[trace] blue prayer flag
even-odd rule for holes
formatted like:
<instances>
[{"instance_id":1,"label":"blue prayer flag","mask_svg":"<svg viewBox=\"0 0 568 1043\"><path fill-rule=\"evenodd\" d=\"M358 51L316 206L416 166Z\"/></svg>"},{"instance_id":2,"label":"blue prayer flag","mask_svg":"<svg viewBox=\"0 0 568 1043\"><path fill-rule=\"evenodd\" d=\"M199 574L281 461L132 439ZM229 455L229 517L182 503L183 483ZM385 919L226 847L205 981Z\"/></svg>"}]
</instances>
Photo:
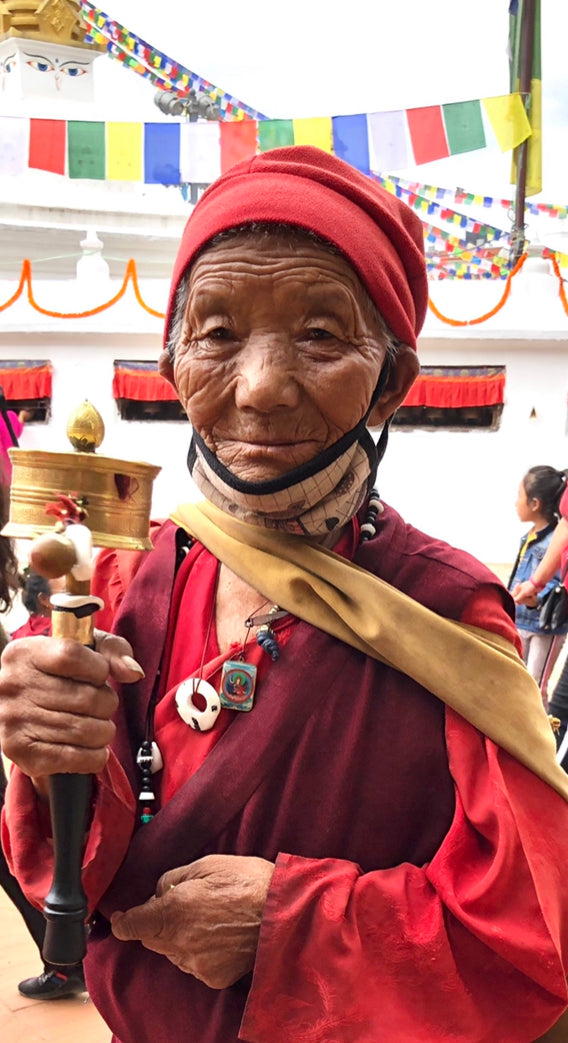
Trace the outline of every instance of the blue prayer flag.
<instances>
[{"instance_id":1,"label":"blue prayer flag","mask_svg":"<svg viewBox=\"0 0 568 1043\"><path fill-rule=\"evenodd\" d=\"M144 182L168 185L179 185L181 181L180 164L180 123L144 123Z\"/></svg>"},{"instance_id":2,"label":"blue prayer flag","mask_svg":"<svg viewBox=\"0 0 568 1043\"><path fill-rule=\"evenodd\" d=\"M332 117L333 148L335 155L347 162L365 174L370 174L369 148L368 137L367 118L366 114L357 114Z\"/></svg>"}]
</instances>

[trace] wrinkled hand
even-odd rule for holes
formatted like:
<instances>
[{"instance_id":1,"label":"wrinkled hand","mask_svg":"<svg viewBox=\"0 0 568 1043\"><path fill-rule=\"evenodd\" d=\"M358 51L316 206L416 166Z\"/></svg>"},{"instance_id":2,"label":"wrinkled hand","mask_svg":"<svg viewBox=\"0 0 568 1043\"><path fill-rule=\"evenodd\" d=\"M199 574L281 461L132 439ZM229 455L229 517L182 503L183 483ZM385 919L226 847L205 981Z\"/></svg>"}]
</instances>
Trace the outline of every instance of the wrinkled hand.
<instances>
[{"instance_id":1,"label":"wrinkled hand","mask_svg":"<svg viewBox=\"0 0 568 1043\"><path fill-rule=\"evenodd\" d=\"M156 895L147 902L128 911L114 913L111 919L113 934L122 941L138 940L147 948L164 955L181 970L194 976L213 989L227 988L253 969L255 959L262 916L275 865L261 858L226 855L209 855L193 863L167 872L158 881Z\"/></svg>"},{"instance_id":2,"label":"wrinkled hand","mask_svg":"<svg viewBox=\"0 0 568 1043\"><path fill-rule=\"evenodd\" d=\"M512 591L512 597L516 604L522 604L528 607L536 607L538 603L538 595L532 583L525 581L524 582L516 585Z\"/></svg>"},{"instance_id":3,"label":"wrinkled hand","mask_svg":"<svg viewBox=\"0 0 568 1043\"><path fill-rule=\"evenodd\" d=\"M96 652L72 640L38 637L26 638L9 643L3 653L0 674L0 744L5 755L33 779L39 792L45 793L45 777L55 773L77 772L83 774L101 772L108 758L108 745L114 739L115 727L111 719L117 708L117 696L108 683L109 677L125 683L140 680L144 672L131 657L132 649L126 640L96 631Z\"/></svg>"}]
</instances>

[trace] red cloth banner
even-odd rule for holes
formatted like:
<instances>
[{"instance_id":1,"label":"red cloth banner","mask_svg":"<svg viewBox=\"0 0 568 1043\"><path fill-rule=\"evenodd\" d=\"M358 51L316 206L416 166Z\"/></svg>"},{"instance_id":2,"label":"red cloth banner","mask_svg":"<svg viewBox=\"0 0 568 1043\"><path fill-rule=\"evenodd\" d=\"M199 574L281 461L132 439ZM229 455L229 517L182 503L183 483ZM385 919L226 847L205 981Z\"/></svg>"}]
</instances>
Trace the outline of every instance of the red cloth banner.
<instances>
[{"instance_id":1,"label":"red cloth banner","mask_svg":"<svg viewBox=\"0 0 568 1043\"><path fill-rule=\"evenodd\" d=\"M0 384L4 391L5 397L8 402L18 400L29 400L51 398L52 386L52 368L50 363L43 363L38 366L31 365L12 368L0 368Z\"/></svg>"},{"instance_id":2,"label":"red cloth banner","mask_svg":"<svg viewBox=\"0 0 568 1043\"><path fill-rule=\"evenodd\" d=\"M30 123L29 156L29 167L40 169L64 175L66 168L66 135L67 123L63 120L35 119L31 118Z\"/></svg>"},{"instance_id":3,"label":"red cloth banner","mask_svg":"<svg viewBox=\"0 0 568 1043\"><path fill-rule=\"evenodd\" d=\"M233 166L243 160L254 157L257 150L258 123L254 120L242 120L233 122L223 122L219 123L221 152L220 156L221 172L224 173Z\"/></svg>"},{"instance_id":4,"label":"red cloth banner","mask_svg":"<svg viewBox=\"0 0 568 1043\"><path fill-rule=\"evenodd\" d=\"M445 376L426 374L420 374L403 402L401 406L427 406L437 408L452 408L479 407L504 403L505 373L492 371L484 375Z\"/></svg>"},{"instance_id":5,"label":"red cloth banner","mask_svg":"<svg viewBox=\"0 0 568 1043\"><path fill-rule=\"evenodd\" d=\"M115 367L113 381L113 398L118 399L126 399L138 401L156 402L161 401L175 401L179 398L171 384L154 369L130 367L121 365Z\"/></svg>"},{"instance_id":6,"label":"red cloth banner","mask_svg":"<svg viewBox=\"0 0 568 1043\"><path fill-rule=\"evenodd\" d=\"M435 106L416 108L407 110L407 118L412 147L416 164L420 164L447 157L450 155L441 106Z\"/></svg>"}]
</instances>

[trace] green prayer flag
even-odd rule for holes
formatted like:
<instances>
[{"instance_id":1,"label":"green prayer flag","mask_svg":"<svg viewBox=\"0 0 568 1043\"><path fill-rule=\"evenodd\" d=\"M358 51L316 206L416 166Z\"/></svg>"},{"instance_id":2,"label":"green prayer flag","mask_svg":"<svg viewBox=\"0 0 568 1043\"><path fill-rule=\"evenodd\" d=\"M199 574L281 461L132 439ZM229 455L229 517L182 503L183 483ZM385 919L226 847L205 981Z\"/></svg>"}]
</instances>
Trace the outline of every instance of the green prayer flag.
<instances>
[{"instance_id":1,"label":"green prayer flag","mask_svg":"<svg viewBox=\"0 0 568 1043\"><path fill-rule=\"evenodd\" d=\"M70 178L105 180L105 126L104 122L68 121L68 174Z\"/></svg>"},{"instance_id":2,"label":"green prayer flag","mask_svg":"<svg viewBox=\"0 0 568 1043\"><path fill-rule=\"evenodd\" d=\"M443 104L442 109L450 155L486 148L486 142L481 111L481 105L479 100L463 102Z\"/></svg>"},{"instance_id":3,"label":"green prayer flag","mask_svg":"<svg viewBox=\"0 0 568 1043\"><path fill-rule=\"evenodd\" d=\"M292 120L259 120L258 125L258 134L260 153L264 152L274 148L294 145L294 133Z\"/></svg>"}]
</instances>

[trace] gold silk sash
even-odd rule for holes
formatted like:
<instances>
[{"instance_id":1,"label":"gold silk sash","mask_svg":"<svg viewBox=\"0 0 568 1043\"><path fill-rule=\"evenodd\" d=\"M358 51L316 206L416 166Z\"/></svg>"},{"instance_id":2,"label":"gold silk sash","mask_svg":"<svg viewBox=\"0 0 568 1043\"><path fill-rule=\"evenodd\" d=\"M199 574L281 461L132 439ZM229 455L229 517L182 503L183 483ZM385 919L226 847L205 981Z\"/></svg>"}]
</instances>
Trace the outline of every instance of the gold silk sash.
<instances>
[{"instance_id":1,"label":"gold silk sash","mask_svg":"<svg viewBox=\"0 0 568 1043\"><path fill-rule=\"evenodd\" d=\"M555 742L538 686L527 671L513 646L500 636L441 617L386 582L313 541L250 525L235 519L207 501L179 506L171 517L224 564L265 597L295 615L358 650L406 674L453 709L560 793L568 802L568 776L555 761Z\"/></svg>"}]
</instances>

